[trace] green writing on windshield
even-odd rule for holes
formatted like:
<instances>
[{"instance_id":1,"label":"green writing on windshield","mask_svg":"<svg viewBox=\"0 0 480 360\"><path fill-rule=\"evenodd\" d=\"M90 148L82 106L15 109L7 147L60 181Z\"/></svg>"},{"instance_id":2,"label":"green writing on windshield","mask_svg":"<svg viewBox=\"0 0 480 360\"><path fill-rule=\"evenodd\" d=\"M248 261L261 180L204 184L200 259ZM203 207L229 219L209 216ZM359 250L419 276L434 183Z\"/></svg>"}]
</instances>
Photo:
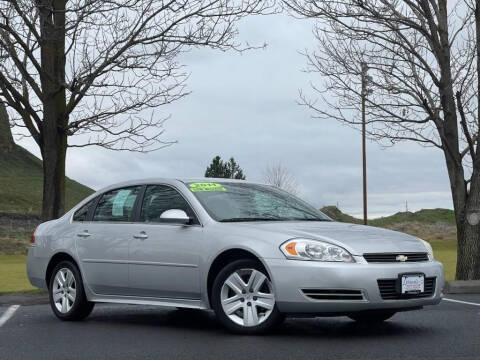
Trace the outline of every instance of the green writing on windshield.
<instances>
[{"instance_id":1,"label":"green writing on windshield","mask_svg":"<svg viewBox=\"0 0 480 360\"><path fill-rule=\"evenodd\" d=\"M202 183L192 183L188 186L192 192L209 191L226 191L226 188L220 184L216 183L200 182Z\"/></svg>"}]
</instances>

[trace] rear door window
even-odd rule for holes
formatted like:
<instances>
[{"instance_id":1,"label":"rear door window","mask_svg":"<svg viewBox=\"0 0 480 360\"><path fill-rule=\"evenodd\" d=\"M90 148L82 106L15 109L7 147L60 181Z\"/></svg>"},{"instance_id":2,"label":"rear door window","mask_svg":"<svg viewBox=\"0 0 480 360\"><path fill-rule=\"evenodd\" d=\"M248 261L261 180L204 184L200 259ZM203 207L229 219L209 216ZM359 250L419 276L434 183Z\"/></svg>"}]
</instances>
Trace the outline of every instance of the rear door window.
<instances>
[{"instance_id":1,"label":"rear door window","mask_svg":"<svg viewBox=\"0 0 480 360\"><path fill-rule=\"evenodd\" d=\"M96 198L95 198L84 205L78 210L74 213L73 217L73 221L89 221L91 218L92 213L94 209L95 204L98 198L97 196Z\"/></svg>"},{"instance_id":2,"label":"rear door window","mask_svg":"<svg viewBox=\"0 0 480 360\"><path fill-rule=\"evenodd\" d=\"M101 198L95 210L93 221L112 222L129 222L133 221L134 211L133 213L135 202L140 192L141 186L135 186L131 187L113 190L104 194Z\"/></svg>"}]
</instances>

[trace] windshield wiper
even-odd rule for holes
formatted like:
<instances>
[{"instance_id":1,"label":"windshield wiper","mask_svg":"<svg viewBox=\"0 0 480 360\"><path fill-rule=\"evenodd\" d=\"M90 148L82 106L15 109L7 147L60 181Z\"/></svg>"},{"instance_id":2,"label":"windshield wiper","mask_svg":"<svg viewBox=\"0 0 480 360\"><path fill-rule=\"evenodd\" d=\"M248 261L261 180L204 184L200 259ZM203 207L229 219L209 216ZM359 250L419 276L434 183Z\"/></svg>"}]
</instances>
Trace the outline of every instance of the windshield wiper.
<instances>
[{"instance_id":1,"label":"windshield wiper","mask_svg":"<svg viewBox=\"0 0 480 360\"><path fill-rule=\"evenodd\" d=\"M283 221L287 219L281 218L277 218L249 217L240 217L238 218L230 218L219 220L219 222L239 222L258 221Z\"/></svg>"}]
</instances>

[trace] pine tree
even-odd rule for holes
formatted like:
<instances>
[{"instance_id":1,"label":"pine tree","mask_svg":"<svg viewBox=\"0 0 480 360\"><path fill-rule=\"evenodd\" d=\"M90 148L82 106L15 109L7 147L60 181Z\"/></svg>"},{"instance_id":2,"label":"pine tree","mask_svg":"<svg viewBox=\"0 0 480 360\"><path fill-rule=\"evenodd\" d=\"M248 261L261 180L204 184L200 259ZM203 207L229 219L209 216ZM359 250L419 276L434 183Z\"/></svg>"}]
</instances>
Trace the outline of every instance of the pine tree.
<instances>
[{"instance_id":1,"label":"pine tree","mask_svg":"<svg viewBox=\"0 0 480 360\"><path fill-rule=\"evenodd\" d=\"M244 176L243 171L240 167L236 162L233 157L227 162L223 161L220 156L216 156L211 163L207 168L205 173L205 177L222 178L228 178L244 180L246 179L245 174Z\"/></svg>"},{"instance_id":2,"label":"pine tree","mask_svg":"<svg viewBox=\"0 0 480 360\"><path fill-rule=\"evenodd\" d=\"M226 165L228 178L244 180L246 179L243 173L243 171L240 167L235 161L233 157L232 157Z\"/></svg>"},{"instance_id":3,"label":"pine tree","mask_svg":"<svg viewBox=\"0 0 480 360\"><path fill-rule=\"evenodd\" d=\"M226 173L226 168L220 156L216 156L212 161L212 162L207 168L205 173L205 177L224 178Z\"/></svg>"}]
</instances>

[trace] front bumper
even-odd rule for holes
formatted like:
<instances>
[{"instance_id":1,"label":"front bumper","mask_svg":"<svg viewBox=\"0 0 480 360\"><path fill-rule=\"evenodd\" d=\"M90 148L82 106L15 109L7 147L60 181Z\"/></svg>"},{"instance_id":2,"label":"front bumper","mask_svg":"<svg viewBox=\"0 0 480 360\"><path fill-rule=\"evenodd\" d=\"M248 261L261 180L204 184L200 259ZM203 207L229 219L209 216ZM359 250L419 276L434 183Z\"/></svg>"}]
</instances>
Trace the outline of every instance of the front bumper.
<instances>
[{"instance_id":1,"label":"front bumper","mask_svg":"<svg viewBox=\"0 0 480 360\"><path fill-rule=\"evenodd\" d=\"M281 312L291 314L344 314L357 311L389 309L399 311L437 304L441 301L444 282L444 272L442 264L436 261L408 263L388 263L378 264L368 263L361 257L355 257L357 263L334 263L279 259L263 259L272 278L278 307ZM431 296L418 298L386 300L382 299L377 281L379 279L397 279L398 275L404 273L423 273L427 277L435 277L435 290ZM318 289L329 290L333 289L350 290L360 290L363 296L362 300L315 300L305 296L301 289Z\"/></svg>"}]
</instances>

